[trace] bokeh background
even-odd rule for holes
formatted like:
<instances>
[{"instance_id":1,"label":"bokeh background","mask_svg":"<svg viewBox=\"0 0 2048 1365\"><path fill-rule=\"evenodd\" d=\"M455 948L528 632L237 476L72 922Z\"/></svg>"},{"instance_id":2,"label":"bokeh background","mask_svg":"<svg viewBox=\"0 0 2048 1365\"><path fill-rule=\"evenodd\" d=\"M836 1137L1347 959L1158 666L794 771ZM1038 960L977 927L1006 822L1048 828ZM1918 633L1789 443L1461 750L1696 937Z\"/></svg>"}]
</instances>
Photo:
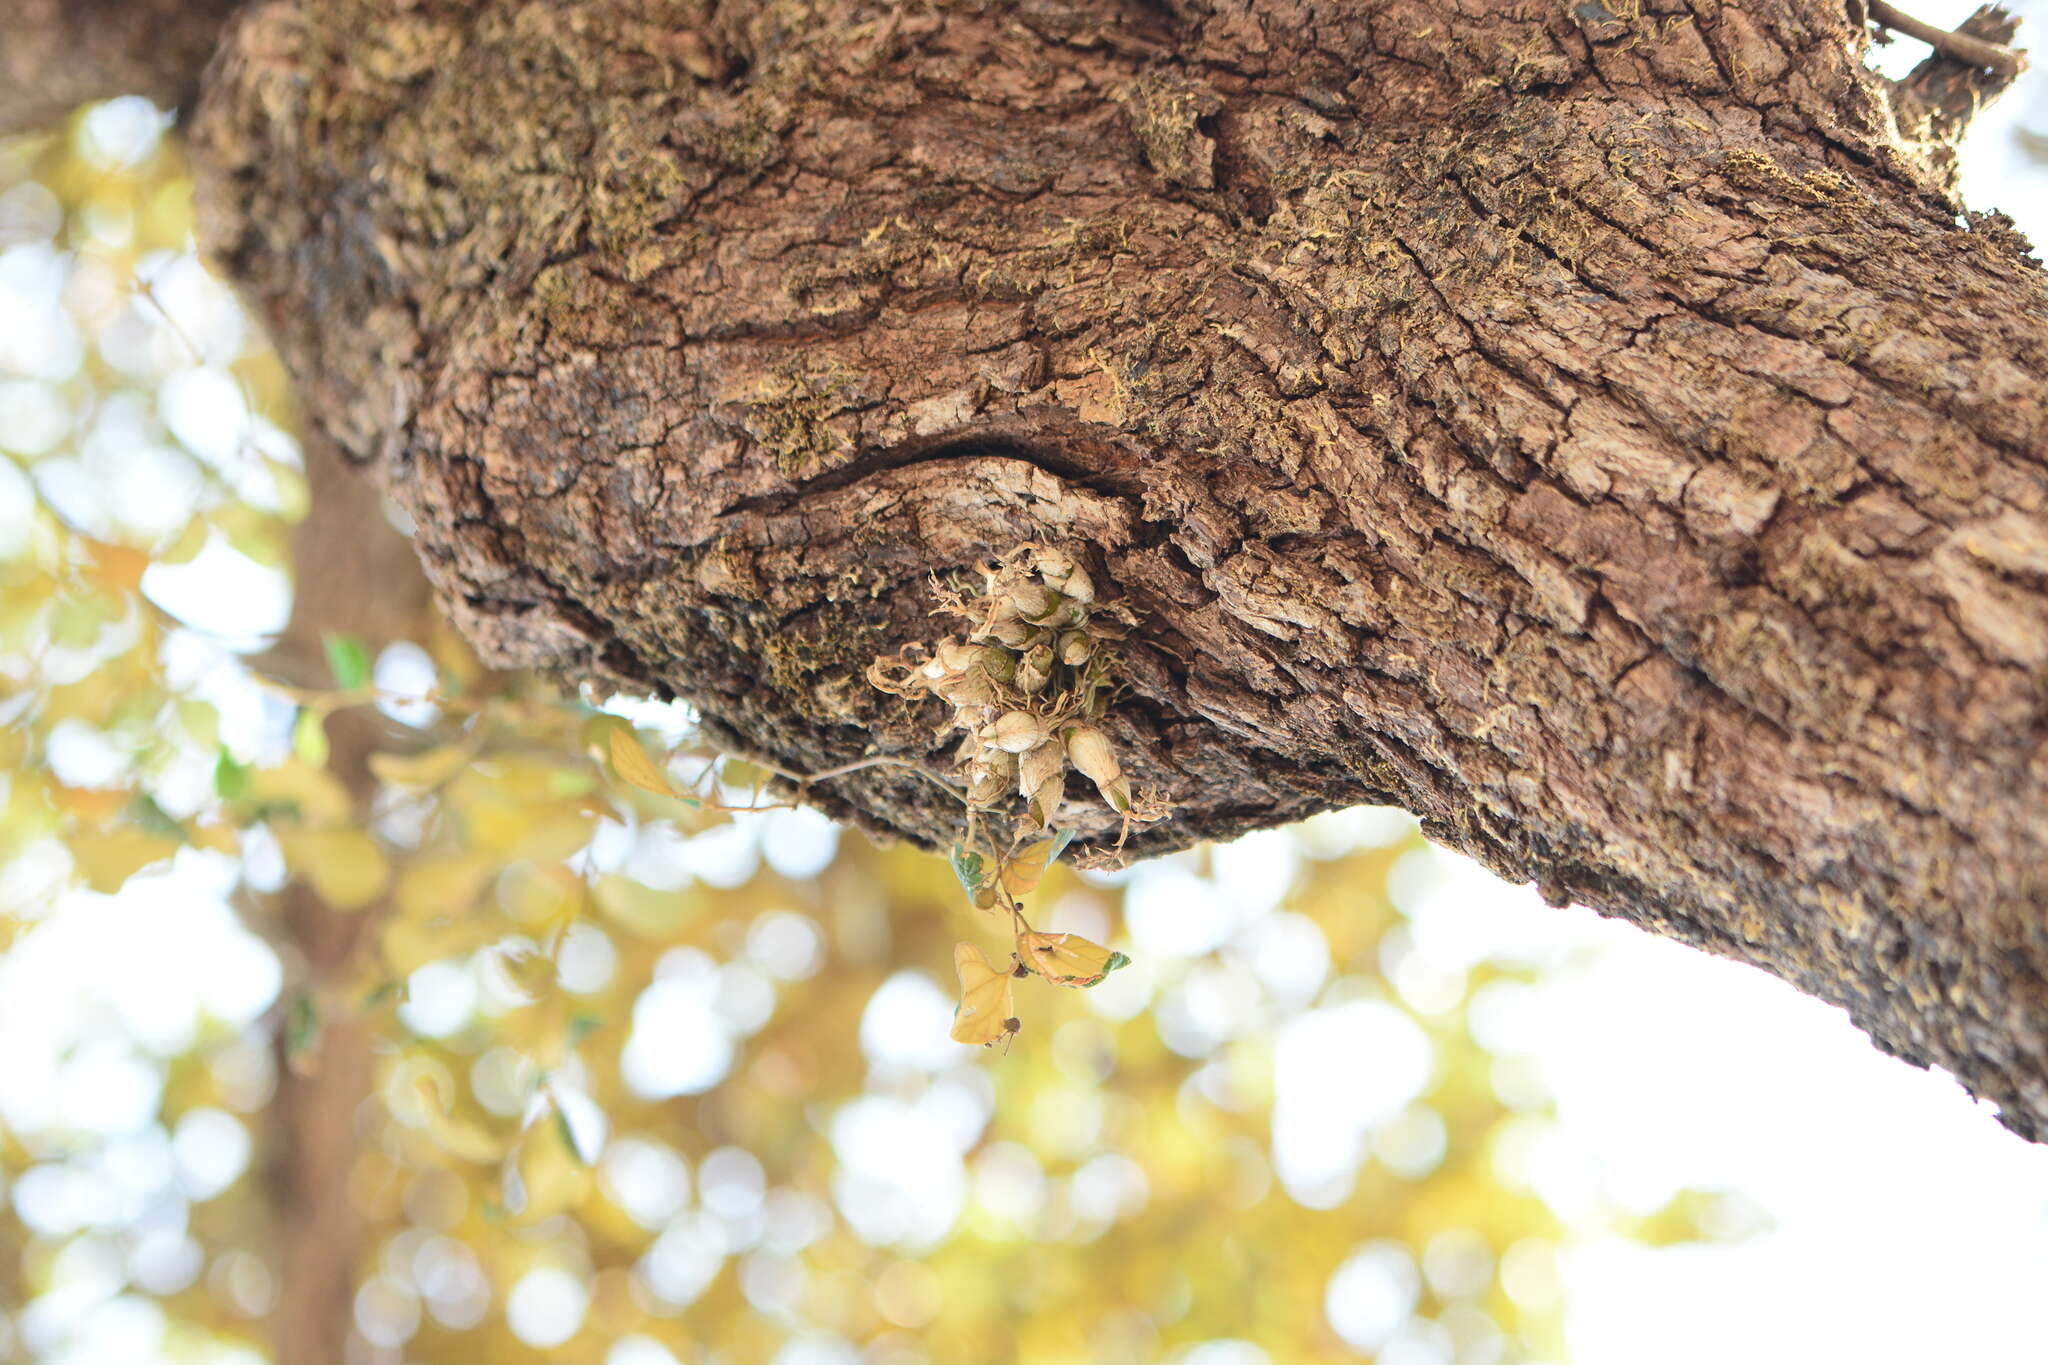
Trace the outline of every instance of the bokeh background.
<instances>
[{"instance_id":1,"label":"bokeh background","mask_svg":"<svg viewBox=\"0 0 2048 1365\"><path fill-rule=\"evenodd\" d=\"M127 98L0 147L0 1180L0 1361L256 1365L292 1292L290 1140L279 1096L343 1087L346 1150L317 1172L365 1224L343 1358L356 1363L560 1360L605 1365L1380 1361L1392 1365L2035 1358L2048 1265L2048 1153L2010 1137L1947 1078L1883 1058L1837 1013L1760 974L1540 900L1421 840L1404 814L1360 809L1104 875L1057 868L1034 898L1042 927L1082 931L1134 960L1089 992L1019 983L1023 1033L1006 1055L951 1043L953 943L1006 947L935 857L872 845L806 810L752 811L759 776L698 746L685 707L577 697L483 671L444 629L388 643L332 635L319 683L277 683L260 653L292 612L292 532L310 501L286 383L246 315L193 255L190 189L167 115ZM1966 196L2048 239L2048 81L2032 76L1981 120L1965 150ZM358 927L350 954L319 975L287 905L294 885ZM692 804L622 780L597 715L620 716ZM337 770L328 731L354 713L381 715L366 785ZM1904 38L1878 55L1898 75L1925 53ZM1952 27L1970 7L1922 0L1919 15ZM333 1061L346 1034L368 1059L359 1075Z\"/></svg>"}]
</instances>

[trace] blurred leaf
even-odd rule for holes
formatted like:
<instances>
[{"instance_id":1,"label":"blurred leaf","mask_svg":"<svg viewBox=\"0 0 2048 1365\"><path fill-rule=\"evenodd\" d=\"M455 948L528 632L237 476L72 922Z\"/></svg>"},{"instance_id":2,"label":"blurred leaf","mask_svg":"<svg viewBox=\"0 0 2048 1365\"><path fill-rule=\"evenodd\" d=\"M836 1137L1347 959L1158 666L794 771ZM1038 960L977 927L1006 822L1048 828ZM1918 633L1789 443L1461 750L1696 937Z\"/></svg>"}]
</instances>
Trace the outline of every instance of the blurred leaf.
<instances>
[{"instance_id":1,"label":"blurred leaf","mask_svg":"<svg viewBox=\"0 0 2048 1365\"><path fill-rule=\"evenodd\" d=\"M476 1121L452 1116L439 1088L429 1076L421 1075L416 1082L420 1115L430 1136L440 1149L459 1160L476 1163L493 1163L502 1158L510 1144L506 1136L492 1131Z\"/></svg>"},{"instance_id":2,"label":"blurred leaf","mask_svg":"<svg viewBox=\"0 0 2048 1365\"><path fill-rule=\"evenodd\" d=\"M485 853L470 852L444 856L419 856L408 861L397 876L393 899L400 914L421 918L442 914L457 915L468 912L497 869L497 859Z\"/></svg>"},{"instance_id":3,"label":"blurred leaf","mask_svg":"<svg viewBox=\"0 0 2048 1365\"><path fill-rule=\"evenodd\" d=\"M357 910L376 900L391 882L391 868L388 858L371 835L359 828L317 829L280 829L275 832L289 867L330 907L339 910Z\"/></svg>"},{"instance_id":4,"label":"blurred leaf","mask_svg":"<svg viewBox=\"0 0 2048 1365\"><path fill-rule=\"evenodd\" d=\"M428 791L443 785L470 764L474 757L473 747L466 742L436 747L405 755L382 753L372 754L368 760L369 769L380 781L413 791Z\"/></svg>"},{"instance_id":5,"label":"blurred leaf","mask_svg":"<svg viewBox=\"0 0 2048 1365\"><path fill-rule=\"evenodd\" d=\"M522 1138L516 1164L523 1200L513 1221L519 1226L529 1226L567 1211L581 1202L592 1185L591 1172L576 1150L565 1119L557 1110L552 1121L532 1124Z\"/></svg>"},{"instance_id":6,"label":"blurred leaf","mask_svg":"<svg viewBox=\"0 0 2048 1365\"><path fill-rule=\"evenodd\" d=\"M559 1106L553 1110L553 1121L562 1144L579 1165L588 1166L591 1158L581 1151L567 1114Z\"/></svg>"},{"instance_id":7,"label":"blurred leaf","mask_svg":"<svg viewBox=\"0 0 2048 1365\"><path fill-rule=\"evenodd\" d=\"M368 687L372 676L372 663L369 650L361 639L353 635L334 632L322 632L322 638L327 660L336 685L341 691L352 692Z\"/></svg>"},{"instance_id":8,"label":"blurred leaf","mask_svg":"<svg viewBox=\"0 0 2048 1365\"><path fill-rule=\"evenodd\" d=\"M183 843L186 833L182 824L165 812L155 799L146 793L136 793L128 803L125 812L128 820L140 829L168 840Z\"/></svg>"},{"instance_id":9,"label":"blurred leaf","mask_svg":"<svg viewBox=\"0 0 2048 1365\"><path fill-rule=\"evenodd\" d=\"M303 992L293 997L288 1008L284 1031L285 1052L288 1066L296 1073L309 1075L315 1066L321 1023L317 1005L311 995Z\"/></svg>"},{"instance_id":10,"label":"blurred leaf","mask_svg":"<svg viewBox=\"0 0 2048 1365\"><path fill-rule=\"evenodd\" d=\"M102 830L83 830L75 832L66 841L80 874L90 889L107 895L118 891L134 873L176 852L180 841L124 824L116 824Z\"/></svg>"},{"instance_id":11,"label":"blurred leaf","mask_svg":"<svg viewBox=\"0 0 2048 1365\"><path fill-rule=\"evenodd\" d=\"M277 818L283 814L312 827L329 827L350 822L354 807L340 781L327 771L294 758L274 766L249 770L247 788L237 807L247 817Z\"/></svg>"},{"instance_id":12,"label":"blurred leaf","mask_svg":"<svg viewBox=\"0 0 2048 1365\"><path fill-rule=\"evenodd\" d=\"M683 795L644 748L630 724L618 717L602 715L593 716L584 726L585 744L608 760L615 775L633 786L662 796L679 797Z\"/></svg>"},{"instance_id":13,"label":"blurred leaf","mask_svg":"<svg viewBox=\"0 0 2048 1365\"><path fill-rule=\"evenodd\" d=\"M250 786L250 768L237 760L224 747L218 751L214 774L214 786L217 795L227 801L235 801L247 793Z\"/></svg>"},{"instance_id":14,"label":"blurred leaf","mask_svg":"<svg viewBox=\"0 0 2048 1365\"><path fill-rule=\"evenodd\" d=\"M104 824L122 811L128 804L131 794L127 788L80 788L53 784L51 791L52 798L59 807L89 826L98 826Z\"/></svg>"},{"instance_id":15,"label":"blurred leaf","mask_svg":"<svg viewBox=\"0 0 2048 1365\"><path fill-rule=\"evenodd\" d=\"M191 562L206 545L211 535L211 527L203 517L194 517L168 542L153 555L155 562L167 565L178 565Z\"/></svg>"},{"instance_id":16,"label":"blurred leaf","mask_svg":"<svg viewBox=\"0 0 2048 1365\"><path fill-rule=\"evenodd\" d=\"M302 708L299 712L292 731L292 746L294 754L302 761L315 768L326 767L330 754L330 746L324 727L325 715L315 708Z\"/></svg>"},{"instance_id":17,"label":"blurred leaf","mask_svg":"<svg viewBox=\"0 0 2048 1365\"><path fill-rule=\"evenodd\" d=\"M113 592L125 594L137 591L144 572L151 564L151 556L140 550L87 537L81 537L93 560L93 577L104 587Z\"/></svg>"},{"instance_id":18,"label":"blurred leaf","mask_svg":"<svg viewBox=\"0 0 2048 1365\"><path fill-rule=\"evenodd\" d=\"M656 890L627 877L611 873L599 879L593 889L593 897L599 909L614 922L645 939L660 940L672 936L687 920L691 912L690 900L681 892Z\"/></svg>"}]
</instances>

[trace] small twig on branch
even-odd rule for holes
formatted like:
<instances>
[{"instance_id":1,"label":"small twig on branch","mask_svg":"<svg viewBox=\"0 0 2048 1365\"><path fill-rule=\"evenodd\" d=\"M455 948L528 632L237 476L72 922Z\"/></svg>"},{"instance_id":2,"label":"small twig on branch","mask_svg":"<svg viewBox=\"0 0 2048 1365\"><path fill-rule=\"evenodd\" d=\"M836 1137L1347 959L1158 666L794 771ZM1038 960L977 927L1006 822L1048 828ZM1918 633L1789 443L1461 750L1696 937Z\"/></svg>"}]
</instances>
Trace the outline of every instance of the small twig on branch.
<instances>
[{"instance_id":1,"label":"small twig on branch","mask_svg":"<svg viewBox=\"0 0 2048 1365\"><path fill-rule=\"evenodd\" d=\"M813 774L805 775L752 759L742 760L795 784L799 801L813 785L876 767L888 766L902 768L921 776L940 787L957 800L965 800L961 792L952 784L923 766L911 761L885 756L876 756L845 764Z\"/></svg>"},{"instance_id":2,"label":"small twig on branch","mask_svg":"<svg viewBox=\"0 0 2048 1365\"><path fill-rule=\"evenodd\" d=\"M1886 0L1870 0L1869 15L1873 21L1926 43L1942 54L1956 60L1996 71L2009 80L2016 79L2027 67L2027 57L2022 51L1959 33L1942 29L1905 13Z\"/></svg>"}]
</instances>

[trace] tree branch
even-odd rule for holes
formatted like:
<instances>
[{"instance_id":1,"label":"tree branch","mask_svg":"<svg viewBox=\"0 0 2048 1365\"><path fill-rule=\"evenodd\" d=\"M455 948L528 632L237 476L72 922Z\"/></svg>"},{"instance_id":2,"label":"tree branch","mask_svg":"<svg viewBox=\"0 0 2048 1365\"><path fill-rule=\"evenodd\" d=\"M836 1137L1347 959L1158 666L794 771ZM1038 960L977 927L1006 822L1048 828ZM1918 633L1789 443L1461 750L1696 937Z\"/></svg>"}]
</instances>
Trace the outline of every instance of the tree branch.
<instances>
[{"instance_id":1,"label":"tree branch","mask_svg":"<svg viewBox=\"0 0 2048 1365\"><path fill-rule=\"evenodd\" d=\"M2027 67L2026 54L2022 51L1960 32L1945 30L1904 12L1886 0L1870 0L1869 11L1871 19L1885 27L1901 32L1928 44L1938 52L1965 63L1997 72L2008 82L2018 77Z\"/></svg>"},{"instance_id":2,"label":"tree branch","mask_svg":"<svg viewBox=\"0 0 2048 1365\"><path fill-rule=\"evenodd\" d=\"M1104 728L1124 772L1176 808L1130 840L1142 855L1365 801L1395 801L1500 874L1769 969L1848 1009L1886 1048L1949 1069L2023 1134L2048 1134L2048 825L2048 467L2048 283L2009 230L1959 223L1939 166L1900 132L1845 5L1749 0L1662 23L1633 6L1294 2L1229 7L929 5L707 6L694 67L596 0L422 11L368 61L359 35L388 32L399 0L301 0L253 9L228 43L194 131L205 238L270 323L311 413L402 501L450 614L490 658L694 700L713 741L803 774L887 756L948 773L942 716L869 686L867 665L931 635L929 580L1028 542L1074 548L1101 595L1135 609ZM825 809L933 845L958 837L960 803L902 767L874 764L830 783ZM1086 845L1110 849L1123 821L1076 782L1066 793Z\"/></svg>"},{"instance_id":3,"label":"tree branch","mask_svg":"<svg viewBox=\"0 0 2048 1365\"><path fill-rule=\"evenodd\" d=\"M372 1039L366 1027L345 1010L324 1016L313 1057L291 1057L280 1032L278 1087L271 1109L269 1178L278 1221L279 1297L272 1318L277 1356L282 1365L342 1365L353 1328L353 1296L366 1233L347 1180L359 1147L356 1123L373 1081ZM292 617L274 647L251 664L301 687L326 680L324 634L341 631L362 638L371 648L419 634L431 608L427 587L409 542L386 522L376 486L348 470L333 444L314 432L304 442L311 497L309 514L294 537L295 589ZM385 914L381 904L343 913L330 909L310 887L296 882L283 892L280 918L293 992L311 993L346 973L366 935L373 934ZM376 783L367 759L397 726L372 706L338 711L328 719L329 766L355 799L359 819L367 820Z\"/></svg>"}]
</instances>

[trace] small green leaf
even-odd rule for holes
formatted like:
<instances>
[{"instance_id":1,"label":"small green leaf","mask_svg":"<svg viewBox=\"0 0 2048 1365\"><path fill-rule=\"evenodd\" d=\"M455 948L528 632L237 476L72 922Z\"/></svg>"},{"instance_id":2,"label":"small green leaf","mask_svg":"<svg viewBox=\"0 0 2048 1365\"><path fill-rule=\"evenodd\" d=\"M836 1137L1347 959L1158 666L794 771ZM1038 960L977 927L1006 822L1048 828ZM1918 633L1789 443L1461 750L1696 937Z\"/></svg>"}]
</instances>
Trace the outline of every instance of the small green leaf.
<instances>
[{"instance_id":1,"label":"small green leaf","mask_svg":"<svg viewBox=\"0 0 2048 1365\"><path fill-rule=\"evenodd\" d=\"M983 857L978 853L965 850L961 844L952 845L950 858L952 869L965 890L972 896L980 889L983 876Z\"/></svg>"},{"instance_id":2,"label":"small green leaf","mask_svg":"<svg viewBox=\"0 0 2048 1365\"><path fill-rule=\"evenodd\" d=\"M300 994L293 999L289 1008L284 1037L287 1062L294 1070L300 1069L309 1060L319 1035L319 1021L317 1007L309 994Z\"/></svg>"},{"instance_id":3,"label":"small green leaf","mask_svg":"<svg viewBox=\"0 0 2048 1365\"><path fill-rule=\"evenodd\" d=\"M588 1160L581 1151L572 1127L563 1109L557 1108L554 1112L554 1119L560 1139L565 1147L578 1164L588 1166Z\"/></svg>"},{"instance_id":4,"label":"small green leaf","mask_svg":"<svg viewBox=\"0 0 2048 1365\"><path fill-rule=\"evenodd\" d=\"M249 788L250 772L248 765L239 762L224 748L220 748L214 774L214 784L217 795L224 800L233 801L242 796Z\"/></svg>"},{"instance_id":5,"label":"small green leaf","mask_svg":"<svg viewBox=\"0 0 2048 1365\"><path fill-rule=\"evenodd\" d=\"M1075 836L1076 830L1070 827L1055 830L1051 849L1046 860L1048 866L1057 862L1065 849Z\"/></svg>"},{"instance_id":6,"label":"small green leaf","mask_svg":"<svg viewBox=\"0 0 2048 1365\"><path fill-rule=\"evenodd\" d=\"M126 813L130 822L147 833L181 842L186 841L186 832L182 824L167 813L154 798L145 793L138 793L129 802Z\"/></svg>"},{"instance_id":7,"label":"small green leaf","mask_svg":"<svg viewBox=\"0 0 2048 1365\"><path fill-rule=\"evenodd\" d=\"M309 766L319 768L326 766L330 751L329 741L324 729L324 714L311 708L300 711L293 727L292 746L294 753Z\"/></svg>"},{"instance_id":8,"label":"small green leaf","mask_svg":"<svg viewBox=\"0 0 2048 1365\"><path fill-rule=\"evenodd\" d=\"M1129 965L1131 960L1128 956L1119 952L1112 952L1104 965L1102 974L1092 979L1080 983L1083 988L1092 988L1105 979L1108 973Z\"/></svg>"},{"instance_id":9,"label":"small green leaf","mask_svg":"<svg viewBox=\"0 0 2048 1365\"><path fill-rule=\"evenodd\" d=\"M354 691L365 687L371 682L372 666L369 652L363 641L352 635L325 631L322 636L328 662L337 687L345 691Z\"/></svg>"}]
</instances>

